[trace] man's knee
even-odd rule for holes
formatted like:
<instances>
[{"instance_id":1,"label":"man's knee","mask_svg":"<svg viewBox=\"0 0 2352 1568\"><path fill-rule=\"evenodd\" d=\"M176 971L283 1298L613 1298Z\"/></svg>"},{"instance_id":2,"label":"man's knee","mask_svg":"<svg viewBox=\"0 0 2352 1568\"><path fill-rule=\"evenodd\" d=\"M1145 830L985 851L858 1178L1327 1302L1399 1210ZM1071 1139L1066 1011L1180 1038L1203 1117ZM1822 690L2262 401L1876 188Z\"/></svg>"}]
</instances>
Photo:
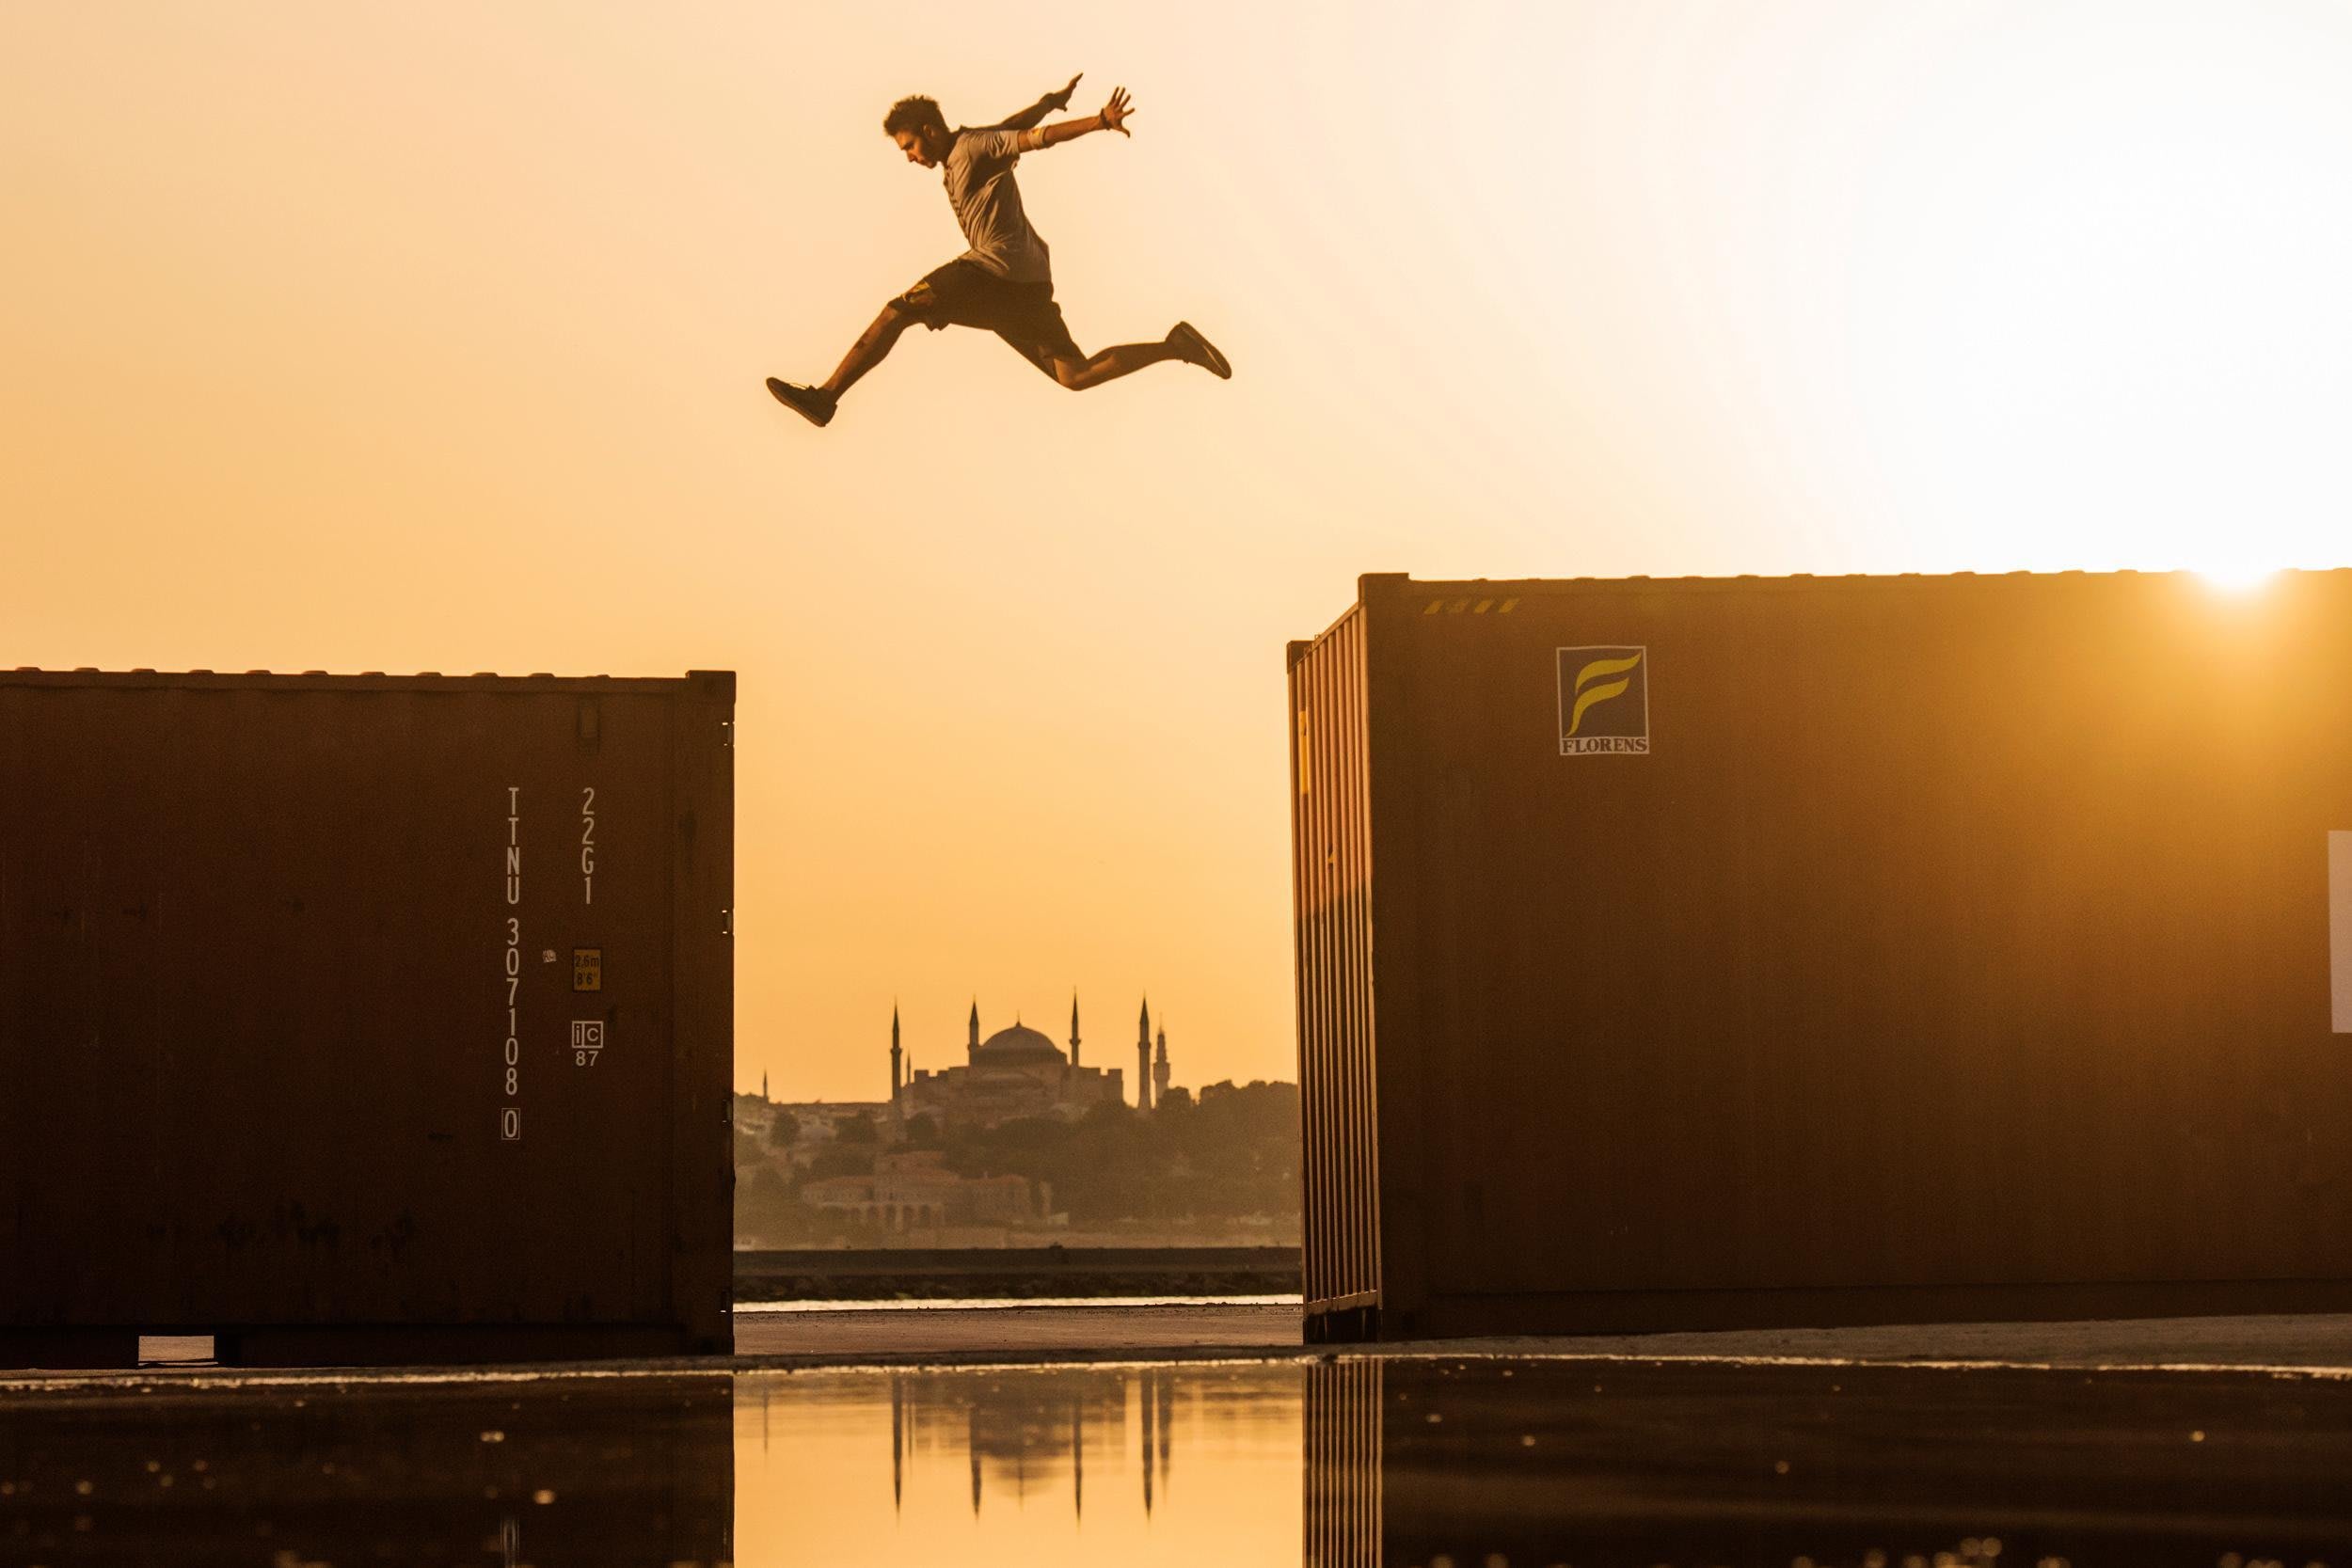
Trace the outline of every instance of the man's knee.
<instances>
[{"instance_id":1,"label":"man's knee","mask_svg":"<svg viewBox=\"0 0 2352 1568\"><path fill-rule=\"evenodd\" d=\"M1064 388L1074 390L1084 389L1089 384L1088 373L1091 367L1089 361L1062 357L1052 360L1049 365L1050 373Z\"/></svg>"}]
</instances>

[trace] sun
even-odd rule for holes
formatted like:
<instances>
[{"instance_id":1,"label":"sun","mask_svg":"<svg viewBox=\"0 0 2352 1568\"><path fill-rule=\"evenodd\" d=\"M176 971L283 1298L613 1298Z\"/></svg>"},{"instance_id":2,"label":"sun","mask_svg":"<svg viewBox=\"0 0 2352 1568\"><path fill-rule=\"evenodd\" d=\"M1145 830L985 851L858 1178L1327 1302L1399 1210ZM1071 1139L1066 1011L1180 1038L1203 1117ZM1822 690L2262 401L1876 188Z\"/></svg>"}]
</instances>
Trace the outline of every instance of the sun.
<instances>
[{"instance_id":1,"label":"sun","mask_svg":"<svg viewBox=\"0 0 2352 1568\"><path fill-rule=\"evenodd\" d=\"M2211 563L2191 568L2216 589L2233 594L2250 594L2262 588L2282 569L2266 560L2239 560Z\"/></svg>"}]
</instances>

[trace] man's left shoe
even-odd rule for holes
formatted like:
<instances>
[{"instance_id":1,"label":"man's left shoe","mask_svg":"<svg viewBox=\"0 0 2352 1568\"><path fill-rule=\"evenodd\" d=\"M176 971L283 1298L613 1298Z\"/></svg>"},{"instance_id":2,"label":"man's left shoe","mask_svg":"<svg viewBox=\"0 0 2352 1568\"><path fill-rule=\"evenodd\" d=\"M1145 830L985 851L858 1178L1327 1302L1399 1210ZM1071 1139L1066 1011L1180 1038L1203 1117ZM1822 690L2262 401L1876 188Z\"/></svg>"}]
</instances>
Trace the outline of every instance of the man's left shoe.
<instances>
[{"instance_id":1,"label":"man's left shoe","mask_svg":"<svg viewBox=\"0 0 2352 1568\"><path fill-rule=\"evenodd\" d=\"M1221 379L1231 379L1232 372L1229 361L1199 330L1187 322L1179 322L1168 333L1166 341L1178 350L1179 356L1186 362L1203 367Z\"/></svg>"}]
</instances>

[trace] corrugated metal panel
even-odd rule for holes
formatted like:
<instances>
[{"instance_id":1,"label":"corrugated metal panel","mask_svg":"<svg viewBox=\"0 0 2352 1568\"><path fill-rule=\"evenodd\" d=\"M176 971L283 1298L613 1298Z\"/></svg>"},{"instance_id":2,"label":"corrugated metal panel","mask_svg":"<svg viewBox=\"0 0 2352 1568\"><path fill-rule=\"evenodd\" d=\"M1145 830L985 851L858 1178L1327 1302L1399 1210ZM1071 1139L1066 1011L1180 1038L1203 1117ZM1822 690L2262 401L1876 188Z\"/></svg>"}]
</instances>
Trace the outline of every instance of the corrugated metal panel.
<instances>
[{"instance_id":1,"label":"corrugated metal panel","mask_svg":"<svg viewBox=\"0 0 2352 1568\"><path fill-rule=\"evenodd\" d=\"M733 675L702 673L678 681L18 673L0 680L0 1360L47 1336L210 1331L230 1355L252 1361L725 1348L729 1343Z\"/></svg>"},{"instance_id":2,"label":"corrugated metal panel","mask_svg":"<svg viewBox=\"0 0 2352 1568\"><path fill-rule=\"evenodd\" d=\"M1294 648L1290 676L1298 1017L1305 1184L1304 1286L1311 1336L1330 1313L1364 1310L1376 1304L1379 1275L1376 1127L1373 1070L1372 911L1365 696L1364 617L1357 611L1343 620L1315 643Z\"/></svg>"},{"instance_id":3,"label":"corrugated metal panel","mask_svg":"<svg viewBox=\"0 0 2352 1568\"><path fill-rule=\"evenodd\" d=\"M2352 1059L2332 1026L2329 834L2352 830L2352 574L2286 574L2249 596L2173 575L1447 583L1369 577L1361 587L1376 1035L1377 1306L1362 1331L1386 1336L2352 1307ZM1302 1089L1330 1104L1328 965L1311 940L1313 856L1300 856ZM1310 1275L1343 1231L1328 1194L1359 1183L1364 1157L1327 1137L1308 1144Z\"/></svg>"}]
</instances>

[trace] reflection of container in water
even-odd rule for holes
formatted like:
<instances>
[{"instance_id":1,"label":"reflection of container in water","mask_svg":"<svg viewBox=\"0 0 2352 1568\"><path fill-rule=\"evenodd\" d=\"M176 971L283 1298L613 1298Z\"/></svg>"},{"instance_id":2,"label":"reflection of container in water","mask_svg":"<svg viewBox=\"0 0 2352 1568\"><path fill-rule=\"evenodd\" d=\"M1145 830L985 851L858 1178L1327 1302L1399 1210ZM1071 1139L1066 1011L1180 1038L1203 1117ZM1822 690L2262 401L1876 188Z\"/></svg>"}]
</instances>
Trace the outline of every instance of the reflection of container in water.
<instances>
[{"instance_id":1,"label":"reflection of container in water","mask_svg":"<svg viewBox=\"0 0 2352 1568\"><path fill-rule=\"evenodd\" d=\"M2341 1556L2343 1476L2352 1460L2352 1421L2341 1402L2283 1394L2278 1380L2239 1375L2057 1373L2042 1368L1778 1365L1724 1359L1618 1360L1603 1370L1587 1358L1333 1357L1305 1367L1302 1561L1319 1568L1376 1568L1376 1564L1748 1563L1995 1568L2002 1563L2318 1562ZM2010 1344L2115 1345L2117 1336L2046 1329L2005 1335ZM2246 1553L2247 1498L2261 1498L2261 1554ZM2192 1438L2199 1421L2260 1440L2207 1445Z\"/></svg>"}]
</instances>

